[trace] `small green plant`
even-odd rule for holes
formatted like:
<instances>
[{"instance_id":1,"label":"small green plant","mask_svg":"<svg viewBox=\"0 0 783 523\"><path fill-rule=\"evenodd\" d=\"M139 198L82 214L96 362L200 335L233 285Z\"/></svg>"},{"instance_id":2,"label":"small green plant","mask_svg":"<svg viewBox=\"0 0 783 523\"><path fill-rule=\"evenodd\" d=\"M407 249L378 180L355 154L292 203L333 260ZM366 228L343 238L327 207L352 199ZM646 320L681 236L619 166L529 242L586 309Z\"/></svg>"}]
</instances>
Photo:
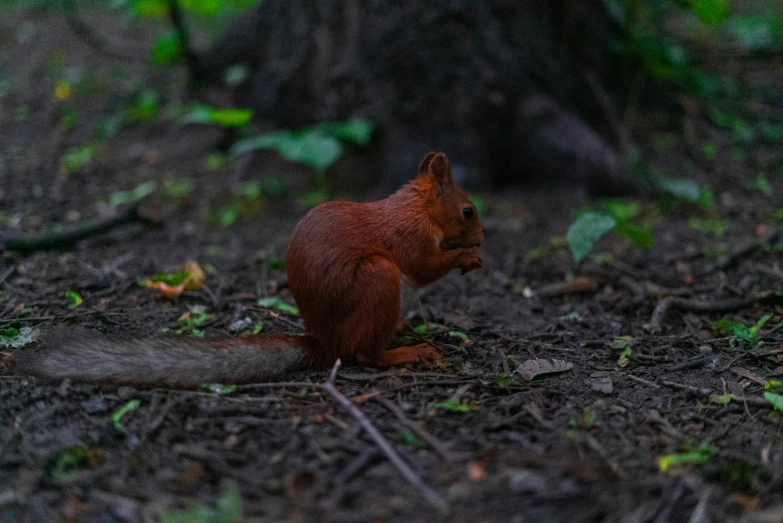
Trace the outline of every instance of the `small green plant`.
<instances>
[{"instance_id":1,"label":"small green plant","mask_svg":"<svg viewBox=\"0 0 783 523\"><path fill-rule=\"evenodd\" d=\"M783 412L783 395L782 395L766 391L768 392L764 392L764 397L768 402L774 406L775 410Z\"/></svg>"},{"instance_id":2,"label":"small green plant","mask_svg":"<svg viewBox=\"0 0 783 523\"><path fill-rule=\"evenodd\" d=\"M341 157L343 152L342 140L362 146L369 144L374 125L370 121L357 119L344 122L324 123L298 130L283 130L259 135L239 141L230 149L229 155L235 157L250 151L261 149L272 149L288 160L306 165L315 170L317 186L322 188L325 184L325 171Z\"/></svg>"},{"instance_id":3,"label":"small green plant","mask_svg":"<svg viewBox=\"0 0 783 523\"><path fill-rule=\"evenodd\" d=\"M175 62L182 55L182 42L178 30L170 30L155 40L150 51L150 57L152 62L157 65L163 65Z\"/></svg>"},{"instance_id":4,"label":"small green plant","mask_svg":"<svg viewBox=\"0 0 783 523\"><path fill-rule=\"evenodd\" d=\"M633 337L626 335L624 336L616 336L610 344L610 347L619 351L619 356L617 362L620 367L624 367L628 365L629 361L628 357L632 354Z\"/></svg>"},{"instance_id":5,"label":"small green plant","mask_svg":"<svg viewBox=\"0 0 783 523\"><path fill-rule=\"evenodd\" d=\"M759 344L758 333L764 325L772 316L771 314L765 314L754 325L749 327L741 323L733 322L726 317L713 323L713 328L718 332L731 332L732 336L730 337L729 342L732 347L739 343L745 343L751 347L755 347Z\"/></svg>"},{"instance_id":6,"label":"small green plant","mask_svg":"<svg viewBox=\"0 0 783 523\"><path fill-rule=\"evenodd\" d=\"M243 520L242 498L239 490L236 485L231 484L224 492L217 501L215 509L192 500L185 510L173 511L164 511L160 513L160 518L162 523L235 523Z\"/></svg>"},{"instance_id":7,"label":"small green plant","mask_svg":"<svg viewBox=\"0 0 783 523\"><path fill-rule=\"evenodd\" d=\"M252 118L253 114L252 109L218 109L202 104L195 104L185 108L184 114L179 118L179 122L183 124L213 124L228 128L240 128L248 125Z\"/></svg>"},{"instance_id":8,"label":"small green plant","mask_svg":"<svg viewBox=\"0 0 783 523\"><path fill-rule=\"evenodd\" d=\"M695 182L689 179L672 179L657 171L652 171L651 174L654 184L667 194L683 202L694 204L699 207L707 209L714 207L714 196L712 190L708 187L699 185Z\"/></svg>"},{"instance_id":9,"label":"small green plant","mask_svg":"<svg viewBox=\"0 0 783 523\"><path fill-rule=\"evenodd\" d=\"M19 329L14 328L10 328L0 329L0 347L13 348L18 348L23 347L35 341L38 336L38 330L30 327L23 327Z\"/></svg>"},{"instance_id":10,"label":"small green plant","mask_svg":"<svg viewBox=\"0 0 783 523\"><path fill-rule=\"evenodd\" d=\"M187 197L191 191L191 183L187 180L172 180L170 179L165 181L163 191L165 196L175 199L181 199Z\"/></svg>"},{"instance_id":11,"label":"small green plant","mask_svg":"<svg viewBox=\"0 0 783 523\"><path fill-rule=\"evenodd\" d=\"M588 212L583 214L572 223L566 235L566 238L573 260L577 263L584 259L593 247L594 243L617 225L617 221L613 218L607 215L593 212Z\"/></svg>"},{"instance_id":12,"label":"small green plant","mask_svg":"<svg viewBox=\"0 0 783 523\"><path fill-rule=\"evenodd\" d=\"M114 206L137 203L149 195L155 192L157 188L157 183L154 181L148 181L142 183L128 191L120 191L113 193L109 196L108 203L110 206Z\"/></svg>"},{"instance_id":13,"label":"small green plant","mask_svg":"<svg viewBox=\"0 0 783 523\"><path fill-rule=\"evenodd\" d=\"M66 294L66 298L68 301L68 308L76 308L80 306L83 302L82 297L76 292L72 291L68 291Z\"/></svg>"},{"instance_id":14,"label":"small green plant","mask_svg":"<svg viewBox=\"0 0 783 523\"><path fill-rule=\"evenodd\" d=\"M206 313L206 308L201 305L194 305L189 307L189 311L182 314L177 320L178 328L175 330L176 334L189 334L195 337L204 337L204 332L200 328L212 317Z\"/></svg>"},{"instance_id":15,"label":"small green plant","mask_svg":"<svg viewBox=\"0 0 783 523\"><path fill-rule=\"evenodd\" d=\"M87 146L79 147L70 149L62 158L62 165L65 173L70 174L78 171L92 161L95 155L95 148L89 145Z\"/></svg>"},{"instance_id":16,"label":"small green plant","mask_svg":"<svg viewBox=\"0 0 783 523\"><path fill-rule=\"evenodd\" d=\"M141 403L141 400L136 399L128 402L115 412L112 416L113 425L116 429L125 433L125 429L121 423L122 418L127 414L140 407Z\"/></svg>"},{"instance_id":17,"label":"small green plant","mask_svg":"<svg viewBox=\"0 0 783 523\"><path fill-rule=\"evenodd\" d=\"M278 297L260 298L257 304L260 307L270 309L275 309L287 313L295 315L299 315L299 309L296 307L288 304Z\"/></svg>"},{"instance_id":18,"label":"small green plant","mask_svg":"<svg viewBox=\"0 0 783 523\"><path fill-rule=\"evenodd\" d=\"M81 445L75 445L67 448L57 456L53 463L48 467L48 474L52 479L57 480L64 478L76 470L85 469L89 467L89 452L87 448Z\"/></svg>"},{"instance_id":19,"label":"small green plant","mask_svg":"<svg viewBox=\"0 0 783 523\"><path fill-rule=\"evenodd\" d=\"M156 91L150 90L143 90L136 95L133 105L125 111L125 119L130 122L147 122L155 120L159 114L160 106L160 96Z\"/></svg>"},{"instance_id":20,"label":"small green plant","mask_svg":"<svg viewBox=\"0 0 783 523\"><path fill-rule=\"evenodd\" d=\"M705 232L708 232L718 237L724 236L728 228L728 220L724 219L703 219L695 217L690 217L688 223L689 227L694 230Z\"/></svg>"},{"instance_id":21,"label":"small green plant","mask_svg":"<svg viewBox=\"0 0 783 523\"><path fill-rule=\"evenodd\" d=\"M772 188L768 178L765 173L761 172L756 175L753 182L753 186L759 191L766 196L772 196Z\"/></svg>"},{"instance_id":22,"label":"small green plant","mask_svg":"<svg viewBox=\"0 0 783 523\"><path fill-rule=\"evenodd\" d=\"M437 403L434 407L454 412L465 413L479 409L478 405L462 402L458 403L449 399L448 401Z\"/></svg>"},{"instance_id":23,"label":"small green plant","mask_svg":"<svg viewBox=\"0 0 783 523\"><path fill-rule=\"evenodd\" d=\"M683 453L667 455L659 458L658 465L661 472L667 472L677 465L685 463L700 464L706 463L715 452L715 448L704 442L702 442L696 445L684 444Z\"/></svg>"},{"instance_id":24,"label":"small green plant","mask_svg":"<svg viewBox=\"0 0 783 523\"><path fill-rule=\"evenodd\" d=\"M229 385L210 383L208 384L202 384L201 388L203 391L212 393L218 395L225 395L235 393L237 386L233 384Z\"/></svg>"}]
</instances>

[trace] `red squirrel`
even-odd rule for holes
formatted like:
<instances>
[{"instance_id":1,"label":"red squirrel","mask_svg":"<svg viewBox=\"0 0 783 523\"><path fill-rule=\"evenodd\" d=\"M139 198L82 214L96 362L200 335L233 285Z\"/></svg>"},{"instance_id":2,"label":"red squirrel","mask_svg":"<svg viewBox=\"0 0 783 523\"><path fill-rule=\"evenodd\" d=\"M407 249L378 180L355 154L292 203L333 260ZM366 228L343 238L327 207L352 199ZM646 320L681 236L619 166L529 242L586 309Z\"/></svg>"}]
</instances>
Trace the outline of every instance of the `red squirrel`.
<instances>
[{"instance_id":1,"label":"red squirrel","mask_svg":"<svg viewBox=\"0 0 783 523\"><path fill-rule=\"evenodd\" d=\"M258 335L213 341L182 337L135 339L109 339L100 335L66 329L54 330L38 349L17 351L15 365L18 372L50 378L68 378L148 385L168 384L176 386L197 387L204 383L243 383L275 378L296 367L329 368L338 358L365 366L384 367L440 359L441 355L427 343L386 350L400 323L401 286L423 287L458 267L463 273L482 267L478 249L484 238L477 212L467 193L453 182L448 159L444 153L429 153L421 162L417 177L384 200L367 203L333 201L316 206L296 225L286 254L289 286L304 321L305 335Z\"/></svg>"}]
</instances>

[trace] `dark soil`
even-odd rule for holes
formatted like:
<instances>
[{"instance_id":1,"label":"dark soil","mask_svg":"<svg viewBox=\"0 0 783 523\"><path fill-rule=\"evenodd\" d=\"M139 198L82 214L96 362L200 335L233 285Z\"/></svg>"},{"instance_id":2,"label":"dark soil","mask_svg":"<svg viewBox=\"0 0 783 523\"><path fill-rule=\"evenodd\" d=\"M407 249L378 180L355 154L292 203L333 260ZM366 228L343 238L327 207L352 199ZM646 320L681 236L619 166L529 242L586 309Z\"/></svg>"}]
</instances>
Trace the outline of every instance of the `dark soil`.
<instances>
[{"instance_id":1,"label":"dark soil","mask_svg":"<svg viewBox=\"0 0 783 523\"><path fill-rule=\"evenodd\" d=\"M782 308L772 298L729 312L693 312L672 307L655 333L649 329L653 309L664 297L677 296L713 303L782 289L780 243L763 241L776 227L774 212L780 205L782 147L758 141L733 151L732 136L697 119L680 116L649 114L634 134L650 164L678 175L684 171L715 188L715 206L708 210L664 200L642 202L645 214L658 214L653 248L643 249L615 236L602 240L594 252L610 254L576 267L562 248L530 257L568 229L573 210L588 203L577 189L560 187L486 195L484 268L462 277L454 273L420 293L421 306L407 316L405 336L430 339L446 356L443 367L432 369L341 369L335 380L424 481L448 501L450 509L441 514L401 477L352 417L323 392L290 387L240 391L230 394L38 381L12 372L13 349L3 349L0 371L0 521L146 521L196 500L212 508L231 482L240 488L245 518L267 521L731 521L783 521L783 418L763 401L763 380L780 378L783 350ZM98 119L127 105L139 89L154 88L164 94L163 102L187 101L180 70L150 68L145 62L121 62L97 55L71 34L61 20L0 20L0 71L13 82L0 101L0 188L4 228L39 231L97 216L101 200L146 181L190 180L189 195L171 198L161 189L143 204L161 216L163 228L129 225L77 243L69 249L22 255L6 252L1 265L0 328L71 325L124 335L146 335L177 327L177 318L197 304L205 307L211 319L201 327L207 338L238 335L229 329L237 320L270 321L269 332L297 332L295 315L278 318L256 306L259 297L278 296L292 304L283 273L270 261L283 255L289 233L306 210L294 196L270 198L228 228L210 228L201 215L231 203L237 180L258 180L270 172L283 173L296 195L308 182L307 173L264 154L257 158L258 169L208 170L205 159L223 140L220 132L208 127L182 127L166 119L129 125L100 147L98 156L81 170L65 175L59 162L68 149L92 141ZM178 269L191 258L210 268L206 286L169 304L135 283L139 277ZM78 115L74 129L62 130L63 104L52 99L57 76L88 74L91 87L75 91L68 102ZM722 316L752 326L763 314L771 314L755 349L711 328ZM514 370L529 358L559 359L573 364L572 370L526 382ZM686 463L661 473L658 458L691 450L704 442L715 450L704 464ZM728 219L725 236L694 230L687 223L691 217ZM619 349L611 345L617 336L631 336L632 351L625 366L618 365ZM760 170L768 172L773 196L764 195L750 182ZM706 158L694 144L705 138L716 144L717 158ZM112 415L133 399L142 403L115 426ZM581 276L588 291L548 287ZM324 371L289 376L290 381L325 382ZM424 335L411 330L425 321L449 326ZM66 291L79 292L85 302L70 309ZM467 333L469 343L447 334L452 329ZM735 394L727 405L709 396ZM464 413L437 404L466 405ZM51 65L60 50L65 66ZM79 457L66 467L61 456Z\"/></svg>"}]
</instances>

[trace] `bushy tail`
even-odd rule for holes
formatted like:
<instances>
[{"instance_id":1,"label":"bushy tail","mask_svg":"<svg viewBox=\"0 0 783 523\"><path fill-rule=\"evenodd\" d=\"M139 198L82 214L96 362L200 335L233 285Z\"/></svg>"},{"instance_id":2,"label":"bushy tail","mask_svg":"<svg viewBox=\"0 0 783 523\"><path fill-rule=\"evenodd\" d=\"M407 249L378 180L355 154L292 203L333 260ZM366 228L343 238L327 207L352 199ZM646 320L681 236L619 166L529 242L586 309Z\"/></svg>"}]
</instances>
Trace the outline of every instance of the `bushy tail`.
<instances>
[{"instance_id":1,"label":"bushy tail","mask_svg":"<svg viewBox=\"0 0 783 523\"><path fill-rule=\"evenodd\" d=\"M289 335L271 336L263 335L212 342L194 338L180 337L169 337L138 339L112 339L80 329L62 329L53 331L46 336L40 348L14 352L16 372L49 378L68 378L140 385L154 385L165 384L178 386L197 387L205 383L245 383L278 377L287 371L306 363L303 347L307 337Z\"/></svg>"}]
</instances>

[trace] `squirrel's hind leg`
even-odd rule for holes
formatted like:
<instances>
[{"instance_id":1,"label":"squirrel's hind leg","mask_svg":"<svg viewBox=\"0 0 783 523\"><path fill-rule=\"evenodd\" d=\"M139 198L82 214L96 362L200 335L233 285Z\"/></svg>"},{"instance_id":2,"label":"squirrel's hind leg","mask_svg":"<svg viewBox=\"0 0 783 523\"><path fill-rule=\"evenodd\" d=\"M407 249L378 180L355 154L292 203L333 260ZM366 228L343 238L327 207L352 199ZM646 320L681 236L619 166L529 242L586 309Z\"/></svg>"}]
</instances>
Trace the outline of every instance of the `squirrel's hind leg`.
<instances>
[{"instance_id":1,"label":"squirrel's hind leg","mask_svg":"<svg viewBox=\"0 0 783 523\"><path fill-rule=\"evenodd\" d=\"M422 343L414 346L409 346L401 347L389 350L383 350L374 354L373 358L366 361L359 360L358 362L368 366L379 367L387 367L412 363L417 363L430 364L444 357L432 346L426 343Z\"/></svg>"}]
</instances>

